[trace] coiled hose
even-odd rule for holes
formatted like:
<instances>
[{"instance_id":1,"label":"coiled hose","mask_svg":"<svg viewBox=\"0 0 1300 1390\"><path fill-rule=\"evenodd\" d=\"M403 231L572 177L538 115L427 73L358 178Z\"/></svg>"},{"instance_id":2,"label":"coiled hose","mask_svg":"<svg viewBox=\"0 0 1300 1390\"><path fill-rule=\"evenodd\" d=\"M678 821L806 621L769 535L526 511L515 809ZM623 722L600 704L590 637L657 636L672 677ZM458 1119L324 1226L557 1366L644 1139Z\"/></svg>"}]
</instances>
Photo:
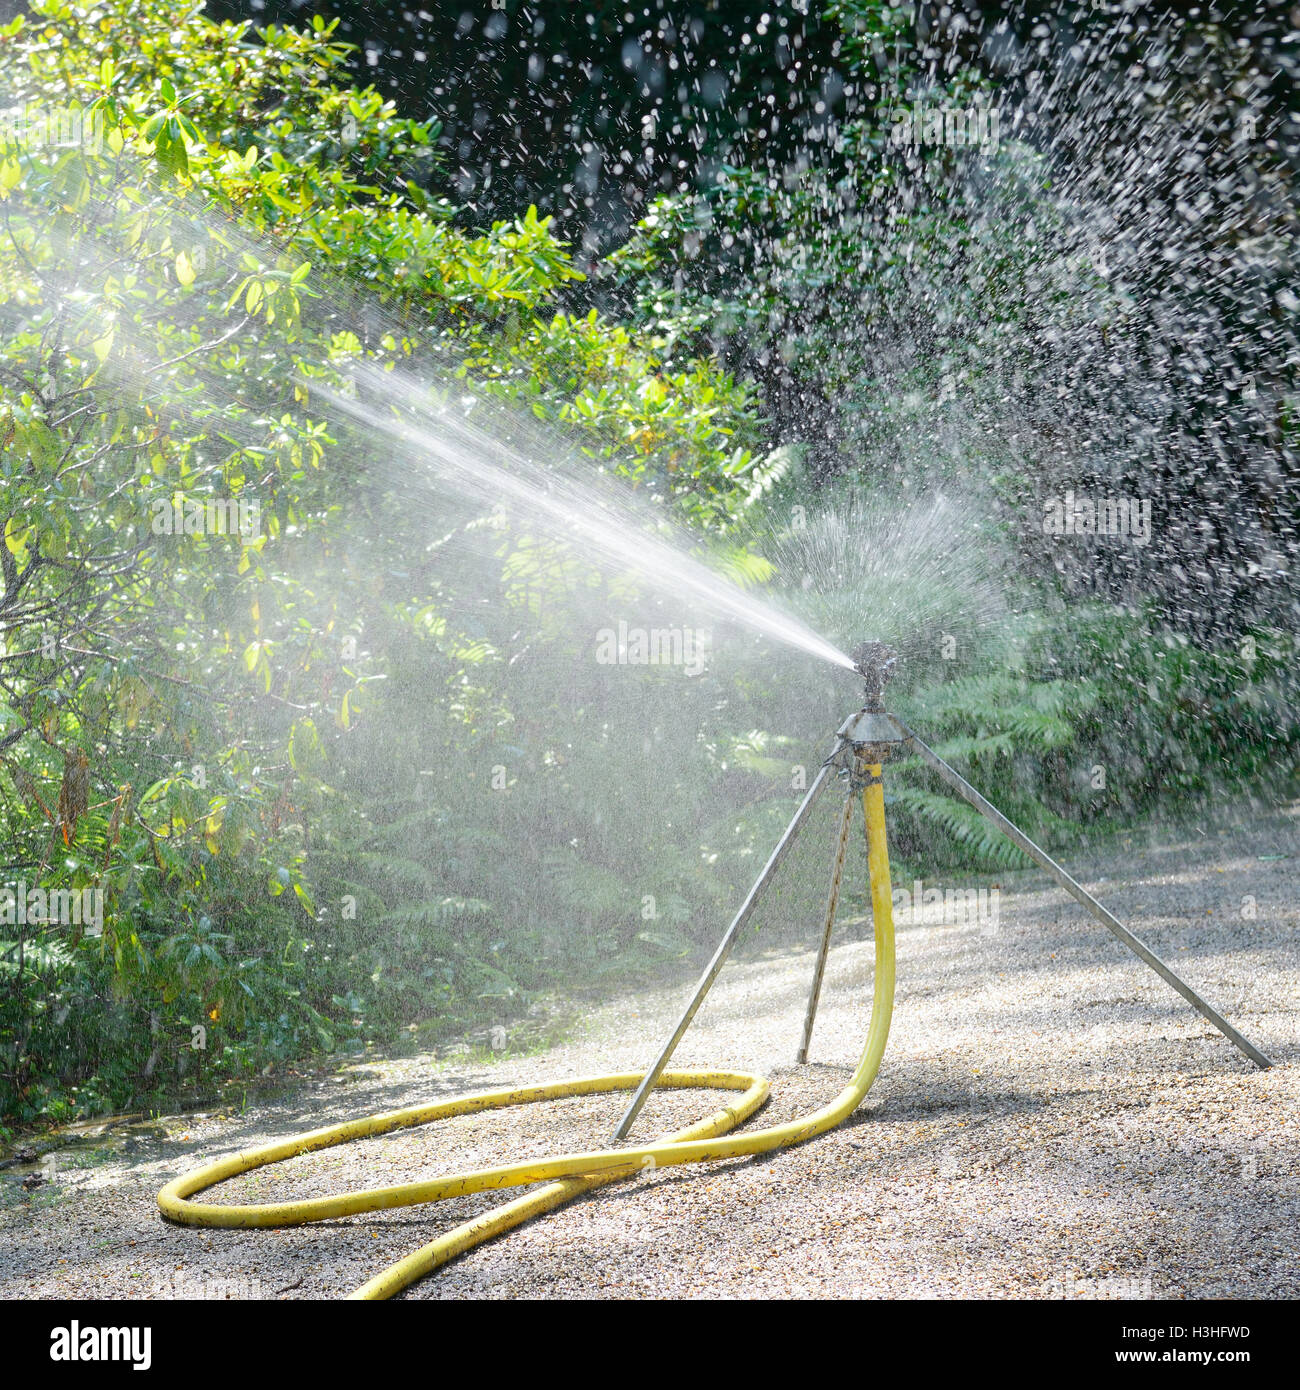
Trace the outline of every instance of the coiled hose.
<instances>
[{"instance_id":1,"label":"coiled hose","mask_svg":"<svg viewBox=\"0 0 1300 1390\"><path fill-rule=\"evenodd\" d=\"M869 781L862 791L875 936L875 966L872 1014L862 1054L851 1080L832 1102L804 1117L750 1133L723 1139L764 1105L770 1090L767 1079L735 1071L665 1071L658 1084L671 1088L696 1088L742 1092L737 1102L686 1128L642 1147L601 1150L504 1165L431 1180L283 1203L237 1206L192 1202L189 1197L229 1178L294 1156L452 1116L551 1099L635 1089L641 1073L616 1074L486 1092L341 1123L236 1154L174 1179L157 1196L164 1218L189 1226L229 1228L275 1228L436 1201L483 1191L545 1183L543 1187L457 1227L373 1277L349 1296L354 1299L386 1299L469 1249L597 1187L658 1167L747 1156L801 1144L837 1126L857 1108L875 1079L887 1042L896 983L891 895L880 765L867 767Z\"/></svg>"}]
</instances>

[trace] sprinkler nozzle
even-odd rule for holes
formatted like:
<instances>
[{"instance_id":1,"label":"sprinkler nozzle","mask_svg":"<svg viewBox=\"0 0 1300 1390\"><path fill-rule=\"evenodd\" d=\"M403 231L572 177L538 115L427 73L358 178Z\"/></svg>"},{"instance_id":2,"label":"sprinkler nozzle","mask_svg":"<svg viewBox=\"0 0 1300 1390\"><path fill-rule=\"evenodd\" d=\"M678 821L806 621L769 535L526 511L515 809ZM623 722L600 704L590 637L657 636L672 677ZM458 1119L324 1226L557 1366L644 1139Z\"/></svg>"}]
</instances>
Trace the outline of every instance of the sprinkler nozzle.
<instances>
[{"instance_id":1,"label":"sprinkler nozzle","mask_svg":"<svg viewBox=\"0 0 1300 1390\"><path fill-rule=\"evenodd\" d=\"M867 641L860 644L849 653L856 669L863 677L865 682L866 710L883 713L883 689L899 658L898 651L879 641Z\"/></svg>"}]
</instances>

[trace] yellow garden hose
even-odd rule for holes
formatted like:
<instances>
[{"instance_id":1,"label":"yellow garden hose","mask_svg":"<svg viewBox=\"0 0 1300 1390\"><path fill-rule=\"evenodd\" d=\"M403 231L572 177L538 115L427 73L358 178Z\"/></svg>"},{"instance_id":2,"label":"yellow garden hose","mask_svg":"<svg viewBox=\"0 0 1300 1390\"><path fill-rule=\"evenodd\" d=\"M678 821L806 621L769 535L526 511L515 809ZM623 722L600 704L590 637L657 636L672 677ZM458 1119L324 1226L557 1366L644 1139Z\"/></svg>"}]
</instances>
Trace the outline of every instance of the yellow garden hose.
<instances>
[{"instance_id":1,"label":"yellow garden hose","mask_svg":"<svg viewBox=\"0 0 1300 1390\"><path fill-rule=\"evenodd\" d=\"M477 1192L545 1182L546 1186L461 1225L386 1269L354 1291L351 1298L382 1300L469 1249L598 1186L658 1167L746 1156L800 1144L837 1126L856 1109L875 1079L885 1049L891 1018L895 979L891 892L880 765L872 764L863 794L875 939L875 976L871 1021L861 1057L849 1083L832 1102L805 1117L743 1135L722 1139L764 1105L770 1090L767 1080L740 1072L708 1071L664 1071L660 1086L740 1091L740 1099L705 1119L643 1147L601 1150L511 1164L425 1181L283 1203L237 1206L191 1202L189 1197L227 1179L293 1156L447 1117L542 1100L635 1089L642 1074L618 1074L486 1092L342 1123L236 1154L173 1180L157 1196L164 1218L191 1226L232 1228L281 1227L436 1201Z\"/></svg>"}]
</instances>

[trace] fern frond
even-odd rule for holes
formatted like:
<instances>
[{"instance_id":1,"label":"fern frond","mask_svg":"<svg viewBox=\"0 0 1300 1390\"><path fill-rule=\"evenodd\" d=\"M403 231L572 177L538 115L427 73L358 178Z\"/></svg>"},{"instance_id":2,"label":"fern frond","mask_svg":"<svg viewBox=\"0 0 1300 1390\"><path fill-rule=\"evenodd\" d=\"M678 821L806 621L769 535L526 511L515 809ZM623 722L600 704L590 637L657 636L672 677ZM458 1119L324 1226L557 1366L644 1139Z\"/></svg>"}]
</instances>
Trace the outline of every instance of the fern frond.
<instances>
[{"instance_id":1,"label":"fern frond","mask_svg":"<svg viewBox=\"0 0 1300 1390\"><path fill-rule=\"evenodd\" d=\"M966 848L973 858L991 867L1014 868L1030 866L1032 861L999 831L972 808L949 797L911 787L900 787L894 793L891 801L914 814L917 818L940 828L943 833Z\"/></svg>"}]
</instances>

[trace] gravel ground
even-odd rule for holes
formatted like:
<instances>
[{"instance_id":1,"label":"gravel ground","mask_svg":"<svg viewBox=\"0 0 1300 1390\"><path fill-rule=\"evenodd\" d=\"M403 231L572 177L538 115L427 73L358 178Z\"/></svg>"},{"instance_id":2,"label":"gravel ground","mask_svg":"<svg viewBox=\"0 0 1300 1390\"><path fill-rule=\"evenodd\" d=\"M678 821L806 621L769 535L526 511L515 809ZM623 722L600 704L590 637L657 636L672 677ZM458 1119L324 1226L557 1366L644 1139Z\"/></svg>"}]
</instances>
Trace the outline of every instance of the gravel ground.
<instances>
[{"instance_id":1,"label":"gravel ground","mask_svg":"<svg viewBox=\"0 0 1300 1390\"><path fill-rule=\"evenodd\" d=\"M652 1297L1295 1298L1300 1295L1300 1129L1297 1122L1297 981L1300 977L1297 808L1238 829L1158 847L1111 846L1077 868L1089 887L1278 1064L1261 1073L1047 880L1035 874L1003 876L998 925L902 926L894 1029L877 1084L849 1123L808 1145L773 1156L664 1170L593 1193L460 1259L403 1295L407 1298L648 1296ZM489 1087L644 1066L690 990L685 975L669 986L587 1010L579 1036L541 1056L449 1064L424 1056L363 1064L235 1114L169 1118L57 1156L52 1179L29 1193L13 1168L0 1175L0 1297L332 1298L508 1193L280 1231L202 1231L166 1226L155 1211L155 1191L174 1175L219 1155L337 1120ZM773 1081L773 1099L751 1127L806 1113L839 1090L855 1063L869 1009L872 949L859 942L832 951L810 1066L793 1066L812 959L810 950L749 951L727 968L678 1053L678 1063L760 1070ZM601 1146L624 1102L613 1095L454 1120L301 1158L228 1183L204 1200L266 1201L408 1180L511 1158ZM644 1137L674 1128L715 1108L717 1095L680 1092L655 1098L639 1123Z\"/></svg>"}]
</instances>

